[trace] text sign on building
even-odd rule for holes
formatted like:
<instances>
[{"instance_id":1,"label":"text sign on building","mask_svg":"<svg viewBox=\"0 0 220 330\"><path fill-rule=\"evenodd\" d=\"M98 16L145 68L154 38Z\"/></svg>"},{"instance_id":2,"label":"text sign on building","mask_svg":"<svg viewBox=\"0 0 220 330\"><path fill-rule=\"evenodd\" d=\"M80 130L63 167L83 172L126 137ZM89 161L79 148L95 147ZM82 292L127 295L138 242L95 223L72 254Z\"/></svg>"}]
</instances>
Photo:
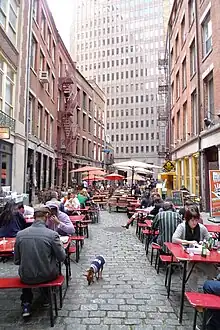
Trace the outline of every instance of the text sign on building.
<instances>
[{"instance_id":1,"label":"text sign on building","mask_svg":"<svg viewBox=\"0 0 220 330\"><path fill-rule=\"evenodd\" d=\"M171 161L167 161L163 166L164 171L166 172L175 171L175 166Z\"/></svg>"},{"instance_id":2,"label":"text sign on building","mask_svg":"<svg viewBox=\"0 0 220 330\"><path fill-rule=\"evenodd\" d=\"M209 180L210 198L210 210L211 216L215 217L218 216L219 218L220 214L220 170L210 170L209 173Z\"/></svg>"},{"instance_id":3,"label":"text sign on building","mask_svg":"<svg viewBox=\"0 0 220 330\"><path fill-rule=\"evenodd\" d=\"M0 139L10 139L10 128L8 127L0 127Z\"/></svg>"}]
</instances>

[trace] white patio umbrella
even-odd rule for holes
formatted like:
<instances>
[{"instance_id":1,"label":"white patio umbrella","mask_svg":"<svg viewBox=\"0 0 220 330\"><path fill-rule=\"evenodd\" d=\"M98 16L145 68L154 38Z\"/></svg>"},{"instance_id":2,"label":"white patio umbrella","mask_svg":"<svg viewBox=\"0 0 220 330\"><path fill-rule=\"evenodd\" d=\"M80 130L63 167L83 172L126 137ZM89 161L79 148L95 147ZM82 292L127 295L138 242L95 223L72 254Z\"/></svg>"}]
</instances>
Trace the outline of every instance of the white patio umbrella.
<instances>
[{"instance_id":1,"label":"white patio umbrella","mask_svg":"<svg viewBox=\"0 0 220 330\"><path fill-rule=\"evenodd\" d=\"M144 169L151 168L160 168L160 167L155 165L149 164L146 163L133 160L129 160L131 161L127 161L118 163L115 163L112 165L118 168L124 168L126 167L132 170L132 185L133 187L134 176L135 170L138 168L146 168Z\"/></svg>"},{"instance_id":2,"label":"white patio umbrella","mask_svg":"<svg viewBox=\"0 0 220 330\"><path fill-rule=\"evenodd\" d=\"M135 173L133 177L133 180L136 181L145 181L146 179L146 178L139 175ZM132 180L132 176L126 178L128 179L126 180L131 181Z\"/></svg>"}]
</instances>

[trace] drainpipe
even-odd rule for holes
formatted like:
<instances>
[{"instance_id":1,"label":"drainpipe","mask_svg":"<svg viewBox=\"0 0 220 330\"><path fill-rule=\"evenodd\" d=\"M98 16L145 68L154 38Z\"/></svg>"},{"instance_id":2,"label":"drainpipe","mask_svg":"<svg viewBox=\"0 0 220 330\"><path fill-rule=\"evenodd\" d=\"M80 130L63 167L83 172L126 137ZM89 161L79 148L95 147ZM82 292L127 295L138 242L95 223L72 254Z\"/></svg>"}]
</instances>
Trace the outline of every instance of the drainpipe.
<instances>
[{"instance_id":1,"label":"drainpipe","mask_svg":"<svg viewBox=\"0 0 220 330\"><path fill-rule=\"evenodd\" d=\"M33 11L33 0L27 1L25 1L25 3L29 3L28 26L28 33L27 54L27 59L26 80L26 96L25 117L25 134L26 138L25 143L24 166L24 176L23 189L26 194L27 175L27 171L28 151L28 121L29 101L29 97L30 77L31 57L32 36L32 31Z\"/></svg>"},{"instance_id":2,"label":"drainpipe","mask_svg":"<svg viewBox=\"0 0 220 330\"><path fill-rule=\"evenodd\" d=\"M200 131L201 133L201 129L200 112L201 107L200 105L201 97L200 78L201 80L200 67L200 59L199 54L200 54L199 33L199 25L198 12L198 8L197 1L195 1L195 16L196 34L195 38L196 46L196 57L197 61L196 66L197 64L197 116L198 120L197 125L198 143L199 161L199 177L200 175L199 184L199 188L200 206L200 210L204 209L203 208L202 198L202 184L201 179L203 175L202 162L201 138Z\"/></svg>"}]
</instances>

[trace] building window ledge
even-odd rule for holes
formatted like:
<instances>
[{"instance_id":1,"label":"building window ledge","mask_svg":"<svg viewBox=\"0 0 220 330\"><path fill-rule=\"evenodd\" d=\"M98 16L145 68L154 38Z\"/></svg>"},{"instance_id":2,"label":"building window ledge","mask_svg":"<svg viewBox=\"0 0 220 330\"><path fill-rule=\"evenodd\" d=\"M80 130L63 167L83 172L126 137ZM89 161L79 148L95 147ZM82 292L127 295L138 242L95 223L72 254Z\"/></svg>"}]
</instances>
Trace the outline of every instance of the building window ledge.
<instances>
[{"instance_id":1,"label":"building window ledge","mask_svg":"<svg viewBox=\"0 0 220 330\"><path fill-rule=\"evenodd\" d=\"M190 77L190 80L192 80L196 74L196 70Z\"/></svg>"},{"instance_id":2,"label":"building window ledge","mask_svg":"<svg viewBox=\"0 0 220 330\"><path fill-rule=\"evenodd\" d=\"M206 53L202 59L202 62L206 62L205 61L209 56L211 54L213 50L213 48L211 48L208 53Z\"/></svg>"}]
</instances>

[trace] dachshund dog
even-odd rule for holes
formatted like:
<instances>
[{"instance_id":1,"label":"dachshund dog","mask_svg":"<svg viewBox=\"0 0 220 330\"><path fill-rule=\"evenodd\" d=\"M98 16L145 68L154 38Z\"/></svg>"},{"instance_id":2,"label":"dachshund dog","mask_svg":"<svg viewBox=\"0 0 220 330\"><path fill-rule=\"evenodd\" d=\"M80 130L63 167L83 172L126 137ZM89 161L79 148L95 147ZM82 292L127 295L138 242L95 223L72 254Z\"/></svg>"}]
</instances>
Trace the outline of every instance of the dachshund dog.
<instances>
[{"instance_id":1,"label":"dachshund dog","mask_svg":"<svg viewBox=\"0 0 220 330\"><path fill-rule=\"evenodd\" d=\"M94 283L94 275L98 281L100 279L102 278L102 274L104 263L105 265L105 260L103 256L100 255L96 257L92 262L89 269L88 269L86 274L85 275L87 279L89 286L92 283Z\"/></svg>"}]
</instances>

